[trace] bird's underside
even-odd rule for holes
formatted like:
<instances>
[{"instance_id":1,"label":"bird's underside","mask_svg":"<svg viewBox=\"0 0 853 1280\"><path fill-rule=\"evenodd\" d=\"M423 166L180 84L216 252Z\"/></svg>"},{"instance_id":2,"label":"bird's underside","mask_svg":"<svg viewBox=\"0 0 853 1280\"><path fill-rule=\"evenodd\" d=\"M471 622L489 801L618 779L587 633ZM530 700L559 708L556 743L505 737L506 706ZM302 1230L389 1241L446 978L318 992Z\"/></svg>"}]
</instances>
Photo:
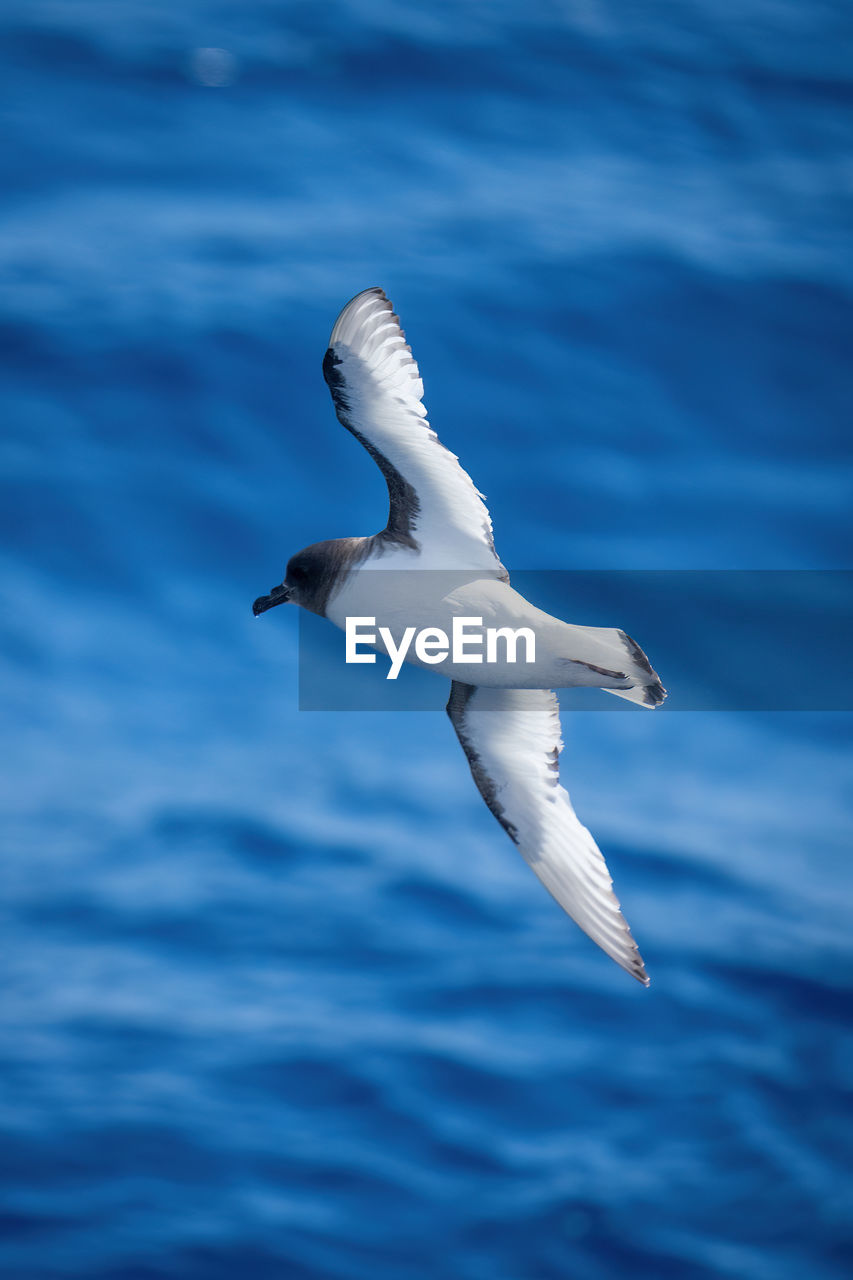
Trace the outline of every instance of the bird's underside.
<instances>
[{"instance_id":1,"label":"bird's underside","mask_svg":"<svg viewBox=\"0 0 853 1280\"><path fill-rule=\"evenodd\" d=\"M420 374L390 303L380 289L368 289L343 309L332 332L323 367L340 421L362 443L384 473L391 506L387 526L366 551L380 564L383 553L417 568L474 571L506 583L509 578L495 551L491 522L485 502L455 456L442 446L426 420ZM566 791L560 784L558 758L562 747L558 702L551 688L488 687L454 679L447 710L483 799L549 892L588 936L629 973L647 985L646 970L615 896L605 861L590 833L577 819ZM649 706L661 701L664 693L642 650L622 632L613 632L624 639L625 674L629 658L636 666L631 688L610 690Z\"/></svg>"}]
</instances>

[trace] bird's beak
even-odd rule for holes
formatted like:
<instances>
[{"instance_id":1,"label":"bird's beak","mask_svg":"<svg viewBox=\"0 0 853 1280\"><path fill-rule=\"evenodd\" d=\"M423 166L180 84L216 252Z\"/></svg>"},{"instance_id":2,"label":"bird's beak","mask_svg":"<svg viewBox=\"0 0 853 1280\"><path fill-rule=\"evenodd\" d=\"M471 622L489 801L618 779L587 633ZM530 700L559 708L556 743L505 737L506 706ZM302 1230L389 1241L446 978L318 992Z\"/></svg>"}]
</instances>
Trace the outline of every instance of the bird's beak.
<instances>
[{"instance_id":1,"label":"bird's beak","mask_svg":"<svg viewBox=\"0 0 853 1280\"><path fill-rule=\"evenodd\" d=\"M283 583L281 585L274 587L269 595L259 597L254 602L252 608L254 616L258 616L262 613L277 605L288 602L291 598L291 589Z\"/></svg>"}]
</instances>

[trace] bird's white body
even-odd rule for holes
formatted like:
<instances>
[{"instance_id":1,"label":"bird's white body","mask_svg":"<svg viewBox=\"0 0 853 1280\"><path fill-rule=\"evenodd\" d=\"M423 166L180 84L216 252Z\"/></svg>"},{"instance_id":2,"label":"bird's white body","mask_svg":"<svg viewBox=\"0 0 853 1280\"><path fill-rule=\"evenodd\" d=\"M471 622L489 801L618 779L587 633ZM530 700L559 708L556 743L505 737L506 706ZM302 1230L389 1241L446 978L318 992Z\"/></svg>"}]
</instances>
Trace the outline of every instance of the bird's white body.
<instances>
[{"instance_id":1,"label":"bird's white body","mask_svg":"<svg viewBox=\"0 0 853 1280\"><path fill-rule=\"evenodd\" d=\"M347 618L375 618L378 651L388 652L378 635L380 627L388 630L398 648L408 630L439 629L450 637L454 619L481 619L483 628L531 631L535 637L532 662L526 662L527 646L521 642L511 648L504 642L495 646L498 661L487 661L484 650L481 662L453 662L451 653L441 662L422 662L410 643L405 660L449 678L473 685L500 688L537 689L594 686L633 697L638 674L623 634L617 630L568 624L536 608L495 573L490 578L477 571L464 572L412 567L417 557L405 548L387 553L352 570L326 605L326 616L337 626L345 630ZM465 651L477 653L477 644L468 644ZM516 661L507 661L514 648Z\"/></svg>"}]
</instances>

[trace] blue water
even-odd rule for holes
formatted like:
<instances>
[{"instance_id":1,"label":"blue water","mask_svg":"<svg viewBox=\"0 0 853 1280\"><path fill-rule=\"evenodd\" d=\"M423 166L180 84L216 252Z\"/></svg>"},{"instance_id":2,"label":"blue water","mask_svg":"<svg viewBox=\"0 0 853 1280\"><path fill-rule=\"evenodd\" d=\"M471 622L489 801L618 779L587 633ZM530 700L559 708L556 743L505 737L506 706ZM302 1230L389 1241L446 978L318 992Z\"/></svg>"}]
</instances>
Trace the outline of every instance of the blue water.
<instances>
[{"instance_id":1,"label":"blue water","mask_svg":"<svg viewBox=\"0 0 853 1280\"><path fill-rule=\"evenodd\" d=\"M522 569L850 569L849 337L853 320L850 8L823 0L659 3L339 0L329 3L34 0L2 8L2 618L0 634L4 831L0 1000L0 1264L8 1280L267 1280L623 1280L837 1280L850 1275L853 1006L850 713L566 713L563 779L606 854L653 981L645 992L580 935L542 890L477 797L443 714L298 712L296 612L249 613L294 550L320 537L373 532L385 520L382 477L335 421L319 369L332 319L354 292L381 283L399 308L425 377L431 419L489 496L501 558Z\"/></svg>"}]
</instances>

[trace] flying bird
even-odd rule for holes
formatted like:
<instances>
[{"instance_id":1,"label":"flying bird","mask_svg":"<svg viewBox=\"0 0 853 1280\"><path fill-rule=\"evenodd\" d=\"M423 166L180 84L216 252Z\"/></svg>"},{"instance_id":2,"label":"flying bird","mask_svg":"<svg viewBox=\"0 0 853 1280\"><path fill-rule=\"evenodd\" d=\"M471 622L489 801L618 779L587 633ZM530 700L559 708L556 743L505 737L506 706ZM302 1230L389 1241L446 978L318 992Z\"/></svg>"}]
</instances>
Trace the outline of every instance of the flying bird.
<instances>
[{"instance_id":1,"label":"flying bird","mask_svg":"<svg viewBox=\"0 0 853 1280\"><path fill-rule=\"evenodd\" d=\"M485 621L498 632L525 629L535 636L534 654L524 663L510 661L509 644L489 662L471 653L408 648L406 660L435 670L453 681L446 709L483 800L546 888L581 929L626 971L648 986L644 964L615 896L606 863L590 832L580 823L560 779L558 758L563 746L555 687L595 686L650 709L662 703L666 693L640 646L622 630L570 625L535 608L510 586L509 577L495 550L490 516L483 498L454 454L443 446L427 421L420 373L391 304L380 288L369 288L350 300L333 327L322 367L339 421L365 448L384 474L391 504L386 528L373 536L328 540L302 549L289 560L283 582L253 602L254 615L290 601L346 629L348 618L371 619L377 628L375 648L389 653L415 630L452 632L454 620Z\"/></svg>"}]
</instances>

